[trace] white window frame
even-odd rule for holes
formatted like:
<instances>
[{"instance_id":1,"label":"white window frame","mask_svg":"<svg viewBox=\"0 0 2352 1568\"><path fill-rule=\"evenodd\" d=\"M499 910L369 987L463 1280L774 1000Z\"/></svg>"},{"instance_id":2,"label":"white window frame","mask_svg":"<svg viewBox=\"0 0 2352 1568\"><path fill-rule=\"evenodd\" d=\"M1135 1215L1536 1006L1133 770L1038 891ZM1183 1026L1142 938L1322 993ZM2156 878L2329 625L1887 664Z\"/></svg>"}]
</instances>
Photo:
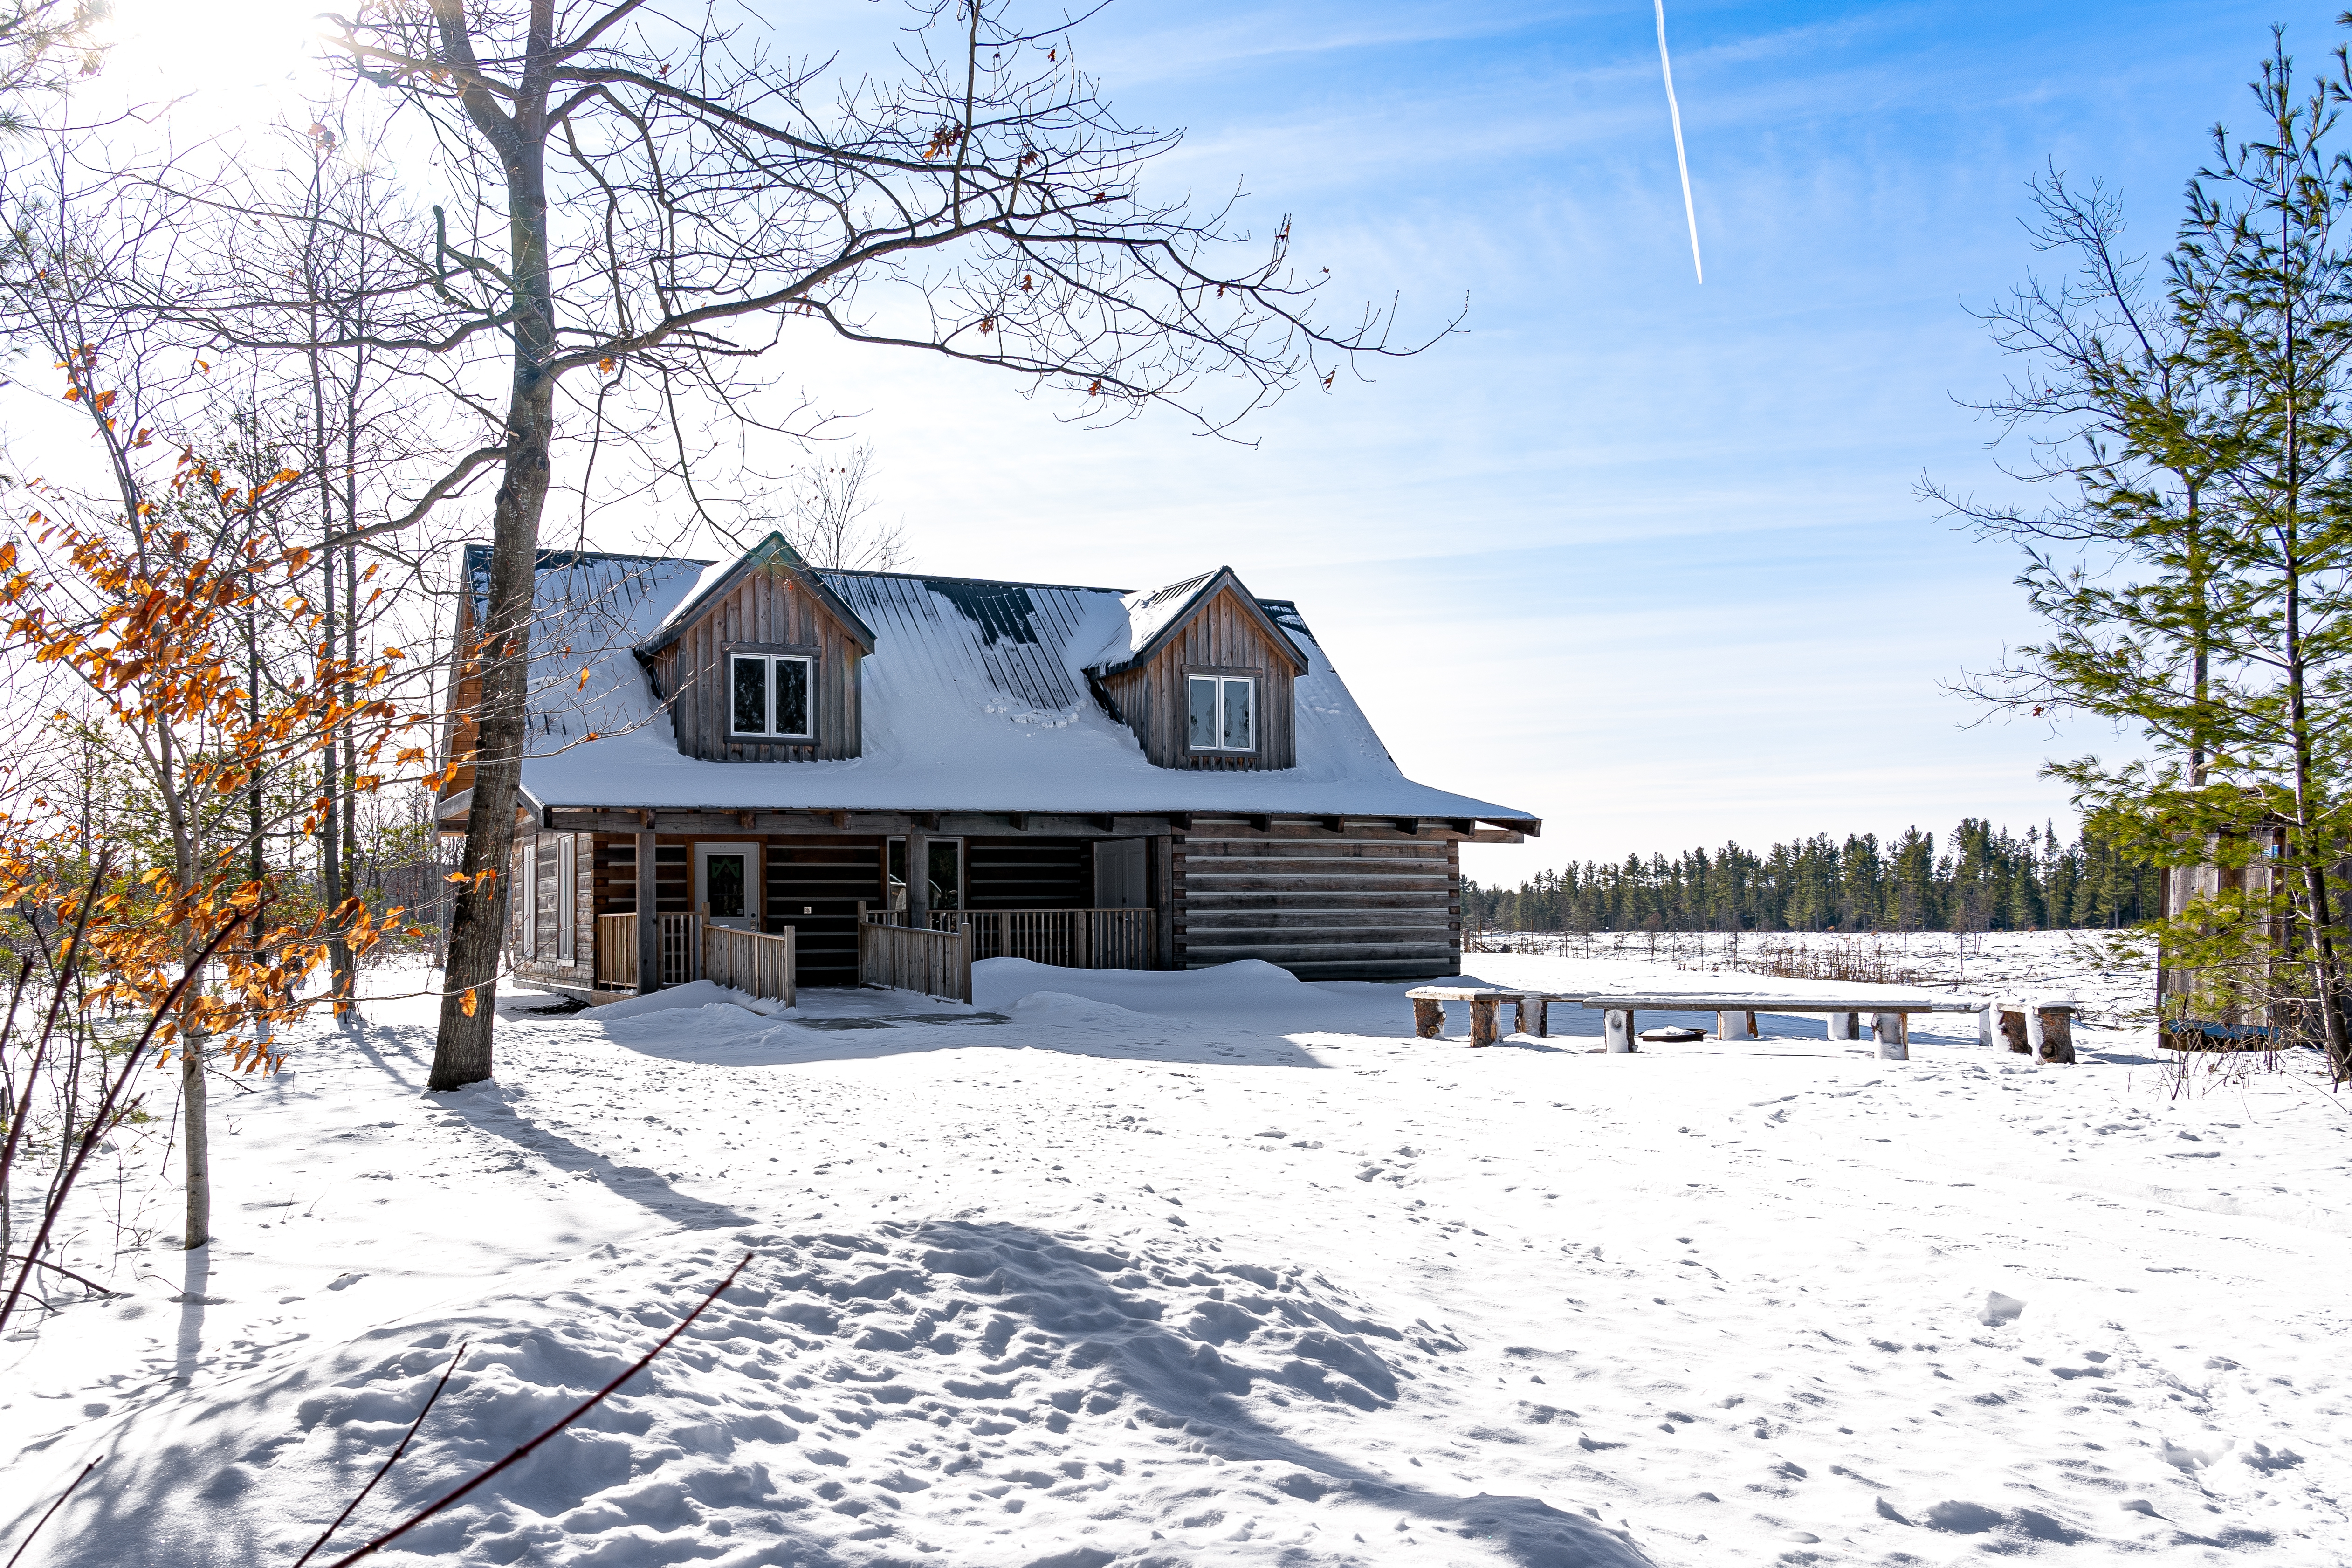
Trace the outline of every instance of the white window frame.
<instances>
[{"instance_id":1,"label":"white window frame","mask_svg":"<svg viewBox=\"0 0 2352 1568\"><path fill-rule=\"evenodd\" d=\"M730 652L727 660L727 675L724 697L730 739L779 742L806 742L815 741L818 720L818 688L815 655ZM734 691L734 670L738 662L755 661L766 666L766 692L765 730L745 731L735 727ZM778 731L776 708L780 687L776 668L785 663L799 663L805 668L808 730L787 734Z\"/></svg>"},{"instance_id":2,"label":"white window frame","mask_svg":"<svg viewBox=\"0 0 2352 1568\"><path fill-rule=\"evenodd\" d=\"M1185 750L1192 754L1255 755L1258 750L1257 721L1262 709L1256 689L1260 683L1255 675L1233 674L1213 671L1185 671L1186 690L1182 719L1185 731ZM1210 681L1216 684L1214 734L1218 743L1204 746L1192 743L1191 736L1191 684L1195 681ZM1243 684L1250 688L1247 744L1238 747L1224 745L1226 684Z\"/></svg>"},{"instance_id":3,"label":"white window frame","mask_svg":"<svg viewBox=\"0 0 2352 1568\"><path fill-rule=\"evenodd\" d=\"M520 890L522 896L520 942L521 953L524 958L536 960L538 953L537 901L536 894L539 863L539 849L535 839L522 847Z\"/></svg>"},{"instance_id":4,"label":"white window frame","mask_svg":"<svg viewBox=\"0 0 2352 1568\"><path fill-rule=\"evenodd\" d=\"M576 961L577 874L577 837L567 833L557 840L555 906L557 962L570 965Z\"/></svg>"}]
</instances>

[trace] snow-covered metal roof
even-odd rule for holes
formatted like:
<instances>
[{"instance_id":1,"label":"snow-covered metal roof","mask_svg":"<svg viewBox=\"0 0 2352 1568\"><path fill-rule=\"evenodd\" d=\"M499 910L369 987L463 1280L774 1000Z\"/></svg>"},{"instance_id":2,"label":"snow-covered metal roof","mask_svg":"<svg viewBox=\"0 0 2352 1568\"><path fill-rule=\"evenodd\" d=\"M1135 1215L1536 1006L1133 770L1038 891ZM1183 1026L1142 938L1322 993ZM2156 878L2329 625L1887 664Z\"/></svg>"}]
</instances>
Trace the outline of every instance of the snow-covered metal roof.
<instances>
[{"instance_id":1,"label":"snow-covered metal roof","mask_svg":"<svg viewBox=\"0 0 2352 1568\"><path fill-rule=\"evenodd\" d=\"M809 573L874 633L874 650L862 660L862 755L839 762L731 763L685 757L633 651L676 624L675 611L713 585L702 562L584 557L543 564L533 640L531 752L523 764L523 790L543 806L1068 813L1252 812L1531 820L1528 813L1418 784L1403 777L1291 602L1257 600L1308 664L1296 682L1297 766L1249 773L1164 769L1149 763L1135 736L1095 699L1086 668L1137 625L1129 595L1114 589L908 574L814 569Z\"/></svg>"}]
</instances>

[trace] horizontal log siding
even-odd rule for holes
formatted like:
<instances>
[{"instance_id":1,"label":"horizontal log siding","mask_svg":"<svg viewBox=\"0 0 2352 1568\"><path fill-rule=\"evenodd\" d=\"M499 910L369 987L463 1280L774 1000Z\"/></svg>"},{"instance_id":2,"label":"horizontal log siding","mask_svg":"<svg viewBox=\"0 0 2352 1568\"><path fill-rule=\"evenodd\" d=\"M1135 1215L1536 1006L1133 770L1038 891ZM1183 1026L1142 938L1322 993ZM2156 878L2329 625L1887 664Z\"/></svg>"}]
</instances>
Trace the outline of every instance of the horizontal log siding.
<instances>
[{"instance_id":1,"label":"horizontal log siding","mask_svg":"<svg viewBox=\"0 0 2352 1568\"><path fill-rule=\"evenodd\" d=\"M965 844L965 906L974 910L1085 909L1095 904L1091 845L1086 840L1067 838L1011 839L967 838Z\"/></svg>"},{"instance_id":2,"label":"horizontal log siding","mask_svg":"<svg viewBox=\"0 0 2352 1568\"><path fill-rule=\"evenodd\" d=\"M692 900L692 852L688 843L658 843L655 851L656 912L662 914L696 914Z\"/></svg>"},{"instance_id":3,"label":"horizontal log siding","mask_svg":"<svg viewBox=\"0 0 2352 1568\"><path fill-rule=\"evenodd\" d=\"M1317 828L1181 836L1171 846L1171 884L1174 895L1173 942L1178 967L1198 968L1247 958L1275 963L1305 979L1417 979L1460 973L1459 852L1452 842L1354 839Z\"/></svg>"},{"instance_id":4,"label":"horizontal log siding","mask_svg":"<svg viewBox=\"0 0 2352 1568\"><path fill-rule=\"evenodd\" d=\"M885 898L881 839L824 838L770 836L765 840L764 930L773 934L790 927L797 932L795 983L811 986L856 986L859 982L856 913L860 902L879 904Z\"/></svg>"},{"instance_id":5,"label":"horizontal log siding","mask_svg":"<svg viewBox=\"0 0 2352 1568\"><path fill-rule=\"evenodd\" d=\"M636 871L635 847L632 838L610 835L596 835L591 864L593 914L635 913L636 910Z\"/></svg>"},{"instance_id":6,"label":"horizontal log siding","mask_svg":"<svg viewBox=\"0 0 2352 1568\"><path fill-rule=\"evenodd\" d=\"M1296 765L1295 671L1288 654L1279 650L1261 631L1256 615L1227 586L1202 603L1161 649L1142 668L1105 679L1102 686L1122 721L1136 732L1150 763L1162 767L1226 771L1280 769ZM1188 664L1251 671L1258 676L1257 751L1252 754L1195 754L1188 752L1184 671Z\"/></svg>"},{"instance_id":7,"label":"horizontal log siding","mask_svg":"<svg viewBox=\"0 0 2352 1568\"><path fill-rule=\"evenodd\" d=\"M670 705L674 731L682 753L707 760L771 762L850 758L860 755L859 646L828 609L797 583L787 567L776 563L751 572L737 586L708 605L670 646L654 658L659 690ZM817 735L813 742L787 745L741 742L730 736L727 654L746 645L787 646L816 649L814 675Z\"/></svg>"}]
</instances>

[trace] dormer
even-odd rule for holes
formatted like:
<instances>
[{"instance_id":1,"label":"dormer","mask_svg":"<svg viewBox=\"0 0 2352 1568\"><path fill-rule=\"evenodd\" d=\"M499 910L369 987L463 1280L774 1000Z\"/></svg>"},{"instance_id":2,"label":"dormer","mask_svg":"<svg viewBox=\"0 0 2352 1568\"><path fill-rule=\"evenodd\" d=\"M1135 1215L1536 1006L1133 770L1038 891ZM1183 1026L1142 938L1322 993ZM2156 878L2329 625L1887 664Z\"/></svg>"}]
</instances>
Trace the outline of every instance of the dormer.
<instances>
[{"instance_id":1,"label":"dormer","mask_svg":"<svg viewBox=\"0 0 2352 1568\"><path fill-rule=\"evenodd\" d=\"M1128 625L1087 665L1086 673L1107 708L1137 735L1149 762L1160 767L1227 771L1282 769L1296 765L1295 680L1310 668L1306 655L1227 566L1160 589L1124 596Z\"/></svg>"},{"instance_id":2,"label":"dormer","mask_svg":"<svg viewBox=\"0 0 2352 1568\"><path fill-rule=\"evenodd\" d=\"M785 762L857 757L861 751L860 660L875 647L874 632L816 575L781 533L772 532L734 562L709 569L658 630L634 649L671 720L678 748L687 756L717 761Z\"/></svg>"}]
</instances>

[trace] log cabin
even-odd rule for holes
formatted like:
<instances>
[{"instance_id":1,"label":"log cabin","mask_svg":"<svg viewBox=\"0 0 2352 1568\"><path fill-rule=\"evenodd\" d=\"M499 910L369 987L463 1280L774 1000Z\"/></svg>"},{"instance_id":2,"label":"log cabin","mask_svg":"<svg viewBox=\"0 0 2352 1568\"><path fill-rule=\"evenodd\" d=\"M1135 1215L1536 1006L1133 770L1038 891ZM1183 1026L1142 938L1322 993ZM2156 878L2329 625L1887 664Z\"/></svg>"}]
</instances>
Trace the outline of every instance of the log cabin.
<instances>
[{"instance_id":1,"label":"log cabin","mask_svg":"<svg viewBox=\"0 0 2352 1568\"><path fill-rule=\"evenodd\" d=\"M1227 566L1150 591L810 567L778 533L729 562L549 551L538 556L526 755L509 888L509 956L518 977L584 998L690 979L693 952L633 920L640 910L772 933L791 928L799 985L857 984L861 921L961 922L977 934L968 956L1018 956L1085 967L1196 968L1255 958L1309 980L1415 980L1460 973L1460 844L1517 841L1541 827L1528 814L1405 779L1290 600L1257 598ZM464 546L437 816L444 832L461 832L470 795L476 640L488 594L488 547Z\"/></svg>"}]
</instances>

